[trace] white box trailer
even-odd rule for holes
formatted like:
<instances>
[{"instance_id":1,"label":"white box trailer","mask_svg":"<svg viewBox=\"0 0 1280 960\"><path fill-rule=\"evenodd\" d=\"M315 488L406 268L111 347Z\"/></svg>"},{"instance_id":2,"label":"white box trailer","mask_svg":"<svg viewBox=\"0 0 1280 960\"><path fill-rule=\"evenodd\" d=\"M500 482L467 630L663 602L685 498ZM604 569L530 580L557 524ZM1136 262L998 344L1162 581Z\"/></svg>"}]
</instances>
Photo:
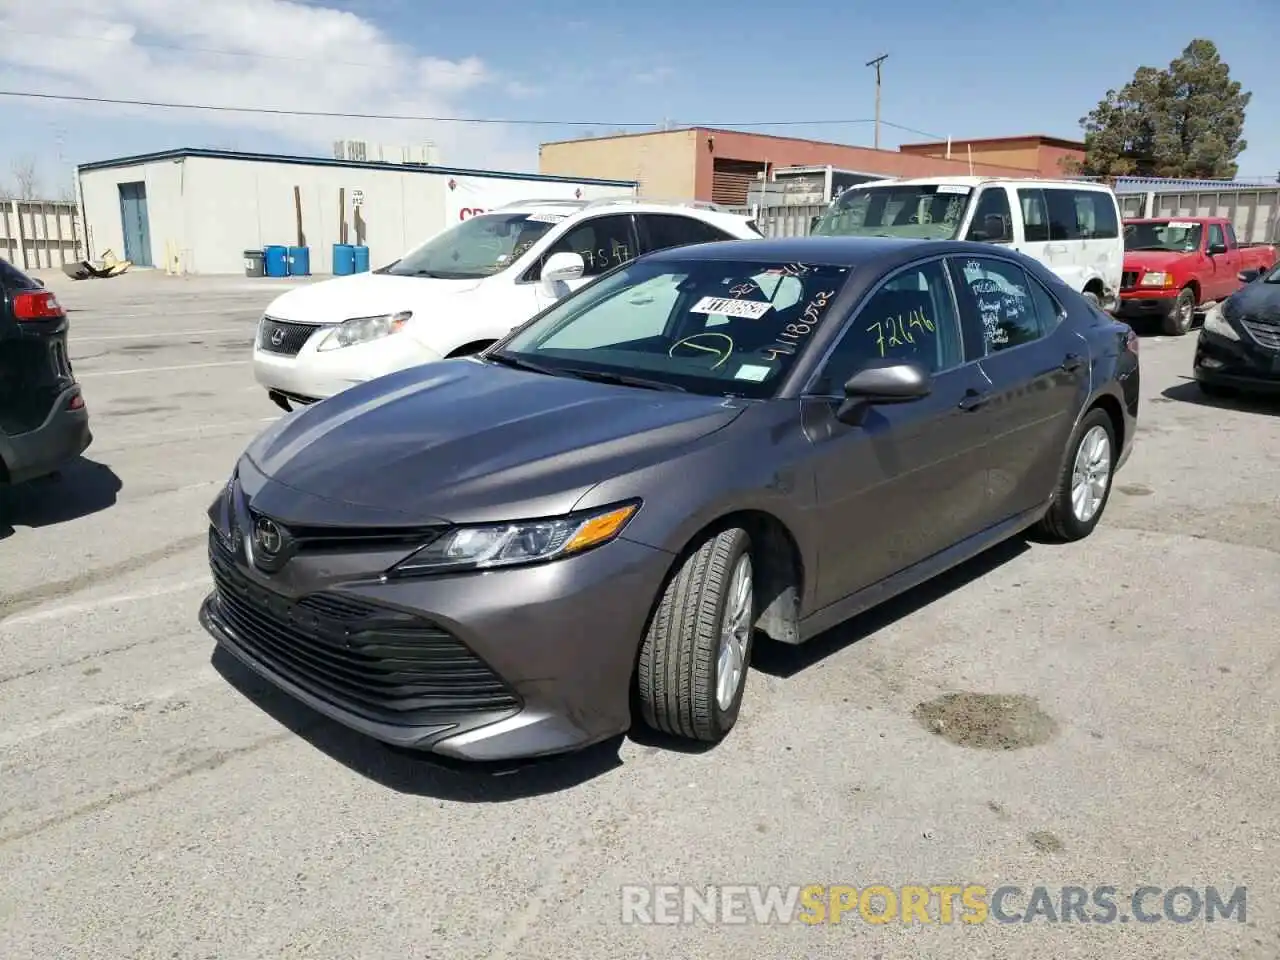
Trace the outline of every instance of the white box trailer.
<instances>
[{"instance_id":1,"label":"white box trailer","mask_svg":"<svg viewBox=\"0 0 1280 960\"><path fill-rule=\"evenodd\" d=\"M1193 182L1164 181L1154 178L1119 178L1114 187L1124 218L1222 217L1231 220L1240 243L1280 244L1280 185L1257 185L1207 181Z\"/></svg>"},{"instance_id":2,"label":"white box trailer","mask_svg":"<svg viewBox=\"0 0 1280 960\"><path fill-rule=\"evenodd\" d=\"M109 250L140 267L159 267L171 273L234 274L245 270L245 252L273 245L307 247L311 275L332 274L334 246L342 243L367 246L372 267L386 264L459 220L513 201L532 198L589 200L636 196L636 182L325 158L276 156L216 150L182 149L81 165L77 170L79 200L90 260Z\"/></svg>"}]
</instances>

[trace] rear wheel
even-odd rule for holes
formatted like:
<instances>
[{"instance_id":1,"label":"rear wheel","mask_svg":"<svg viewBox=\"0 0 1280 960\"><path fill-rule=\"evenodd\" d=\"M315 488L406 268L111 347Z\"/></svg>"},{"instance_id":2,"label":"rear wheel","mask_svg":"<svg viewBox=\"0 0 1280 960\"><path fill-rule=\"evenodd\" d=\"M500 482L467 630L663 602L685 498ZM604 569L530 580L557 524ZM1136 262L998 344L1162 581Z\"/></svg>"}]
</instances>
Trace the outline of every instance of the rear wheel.
<instances>
[{"instance_id":1,"label":"rear wheel","mask_svg":"<svg viewBox=\"0 0 1280 960\"><path fill-rule=\"evenodd\" d=\"M640 651L637 673L637 686L642 715L647 725L661 732L703 742L718 742L734 727L742 699L750 660L755 620L754 574L748 533L740 528L729 528L707 538L684 561L658 601Z\"/></svg>"},{"instance_id":2,"label":"rear wheel","mask_svg":"<svg viewBox=\"0 0 1280 960\"><path fill-rule=\"evenodd\" d=\"M1099 296L1093 289L1083 291L1084 298L1094 307L1101 309L1101 300Z\"/></svg>"},{"instance_id":3,"label":"rear wheel","mask_svg":"<svg viewBox=\"0 0 1280 960\"><path fill-rule=\"evenodd\" d=\"M1110 417L1103 409L1095 408L1086 414L1072 436L1071 446L1050 507L1038 525L1040 532L1056 540L1067 542L1082 539L1091 533L1100 520L1109 497L1116 458L1118 454L1115 433Z\"/></svg>"},{"instance_id":4,"label":"rear wheel","mask_svg":"<svg viewBox=\"0 0 1280 960\"><path fill-rule=\"evenodd\" d=\"M1163 333L1172 336L1183 336L1190 330L1193 323L1196 306L1196 297L1193 288L1187 287L1180 291L1169 314L1163 320Z\"/></svg>"}]
</instances>

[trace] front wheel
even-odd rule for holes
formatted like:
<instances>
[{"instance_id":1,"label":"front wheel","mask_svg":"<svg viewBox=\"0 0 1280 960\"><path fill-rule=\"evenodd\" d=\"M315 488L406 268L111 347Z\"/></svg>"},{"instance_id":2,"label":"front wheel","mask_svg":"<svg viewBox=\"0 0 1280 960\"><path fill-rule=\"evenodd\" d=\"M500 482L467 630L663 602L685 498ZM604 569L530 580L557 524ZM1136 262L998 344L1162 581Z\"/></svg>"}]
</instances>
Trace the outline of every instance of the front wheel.
<instances>
[{"instance_id":1,"label":"front wheel","mask_svg":"<svg viewBox=\"0 0 1280 960\"><path fill-rule=\"evenodd\" d=\"M1118 453L1114 428L1110 418L1104 410L1095 408L1084 417L1073 435L1070 450L1049 509L1038 525L1041 532L1056 540L1067 542L1083 539L1091 533L1100 520L1108 500Z\"/></svg>"},{"instance_id":2,"label":"front wheel","mask_svg":"<svg viewBox=\"0 0 1280 960\"><path fill-rule=\"evenodd\" d=\"M736 721L743 696L751 654L756 608L750 538L744 529L730 528L708 537L683 562L658 601L640 651L637 672L637 691L645 724L661 732L711 744L726 737Z\"/></svg>"},{"instance_id":3,"label":"front wheel","mask_svg":"<svg viewBox=\"0 0 1280 960\"><path fill-rule=\"evenodd\" d=\"M1194 291L1188 287L1180 291L1169 314L1163 320L1163 333L1172 336L1183 336L1190 330L1193 323L1196 305L1196 299Z\"/></svg>"}]
</instances>

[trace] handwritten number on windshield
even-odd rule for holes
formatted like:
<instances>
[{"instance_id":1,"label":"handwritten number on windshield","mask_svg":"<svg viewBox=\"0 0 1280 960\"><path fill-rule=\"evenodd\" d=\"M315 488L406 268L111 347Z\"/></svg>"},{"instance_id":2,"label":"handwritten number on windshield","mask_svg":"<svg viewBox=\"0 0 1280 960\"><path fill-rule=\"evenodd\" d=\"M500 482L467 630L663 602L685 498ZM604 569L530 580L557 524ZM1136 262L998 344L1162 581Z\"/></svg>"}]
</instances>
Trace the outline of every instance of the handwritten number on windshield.
<instances>
[{"instance_id":1,"label":"handwritten number on windshield","mask_svg":"<svg viewBox=\"0 0 1280 960\"><path fill-rule=\"evenodd\" d=\"M774 360L780 357L794 355L801 339L809 335L818 324L825 309L836 292L836 290L818 292L809 302L803 310L802 319L786 325L773 344L763 349L767 359Z\"/></svg>"}]
</instances>

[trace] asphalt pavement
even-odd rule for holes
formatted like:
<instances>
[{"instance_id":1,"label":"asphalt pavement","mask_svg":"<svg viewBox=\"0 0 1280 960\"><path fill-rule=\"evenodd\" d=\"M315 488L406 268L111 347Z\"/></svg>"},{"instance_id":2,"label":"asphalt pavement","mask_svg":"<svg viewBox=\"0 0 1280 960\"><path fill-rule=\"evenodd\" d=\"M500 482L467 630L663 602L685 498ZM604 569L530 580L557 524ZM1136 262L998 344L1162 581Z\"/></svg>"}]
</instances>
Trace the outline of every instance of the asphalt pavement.
<instances>
[{"instance_id":1,"label":"asphalt pavement","mask_svg":"<svg viewBox=\"0 0 1280 960\"><path fill-rule=\"evenodd\" d=\"M799 650L763 649L737 729L718 749L689 753L645 735L516 772L449 770L381 748L296 705L218 654L195 618L208 587L205 510L246 442L279 413L252 379L248 346L273 280L169 278L139 272L112 280L49 281L71 313L71 357L85 390L96 442L60 480L0 493L0 707L0 958L33 958L584 958L1101 958L1274 960L1280 953L1280 739L1280 404L1204 402L1188 379L1194 337L1142 339L1143 396L1136 450L1093 537L1068 547L1017 540ZM624 886L651 885L981 885L1191 888L1247 886L1247 918L1207 923L869 923L855 908L838 923L624 923Z\"/></svg>"}]
</instances>

